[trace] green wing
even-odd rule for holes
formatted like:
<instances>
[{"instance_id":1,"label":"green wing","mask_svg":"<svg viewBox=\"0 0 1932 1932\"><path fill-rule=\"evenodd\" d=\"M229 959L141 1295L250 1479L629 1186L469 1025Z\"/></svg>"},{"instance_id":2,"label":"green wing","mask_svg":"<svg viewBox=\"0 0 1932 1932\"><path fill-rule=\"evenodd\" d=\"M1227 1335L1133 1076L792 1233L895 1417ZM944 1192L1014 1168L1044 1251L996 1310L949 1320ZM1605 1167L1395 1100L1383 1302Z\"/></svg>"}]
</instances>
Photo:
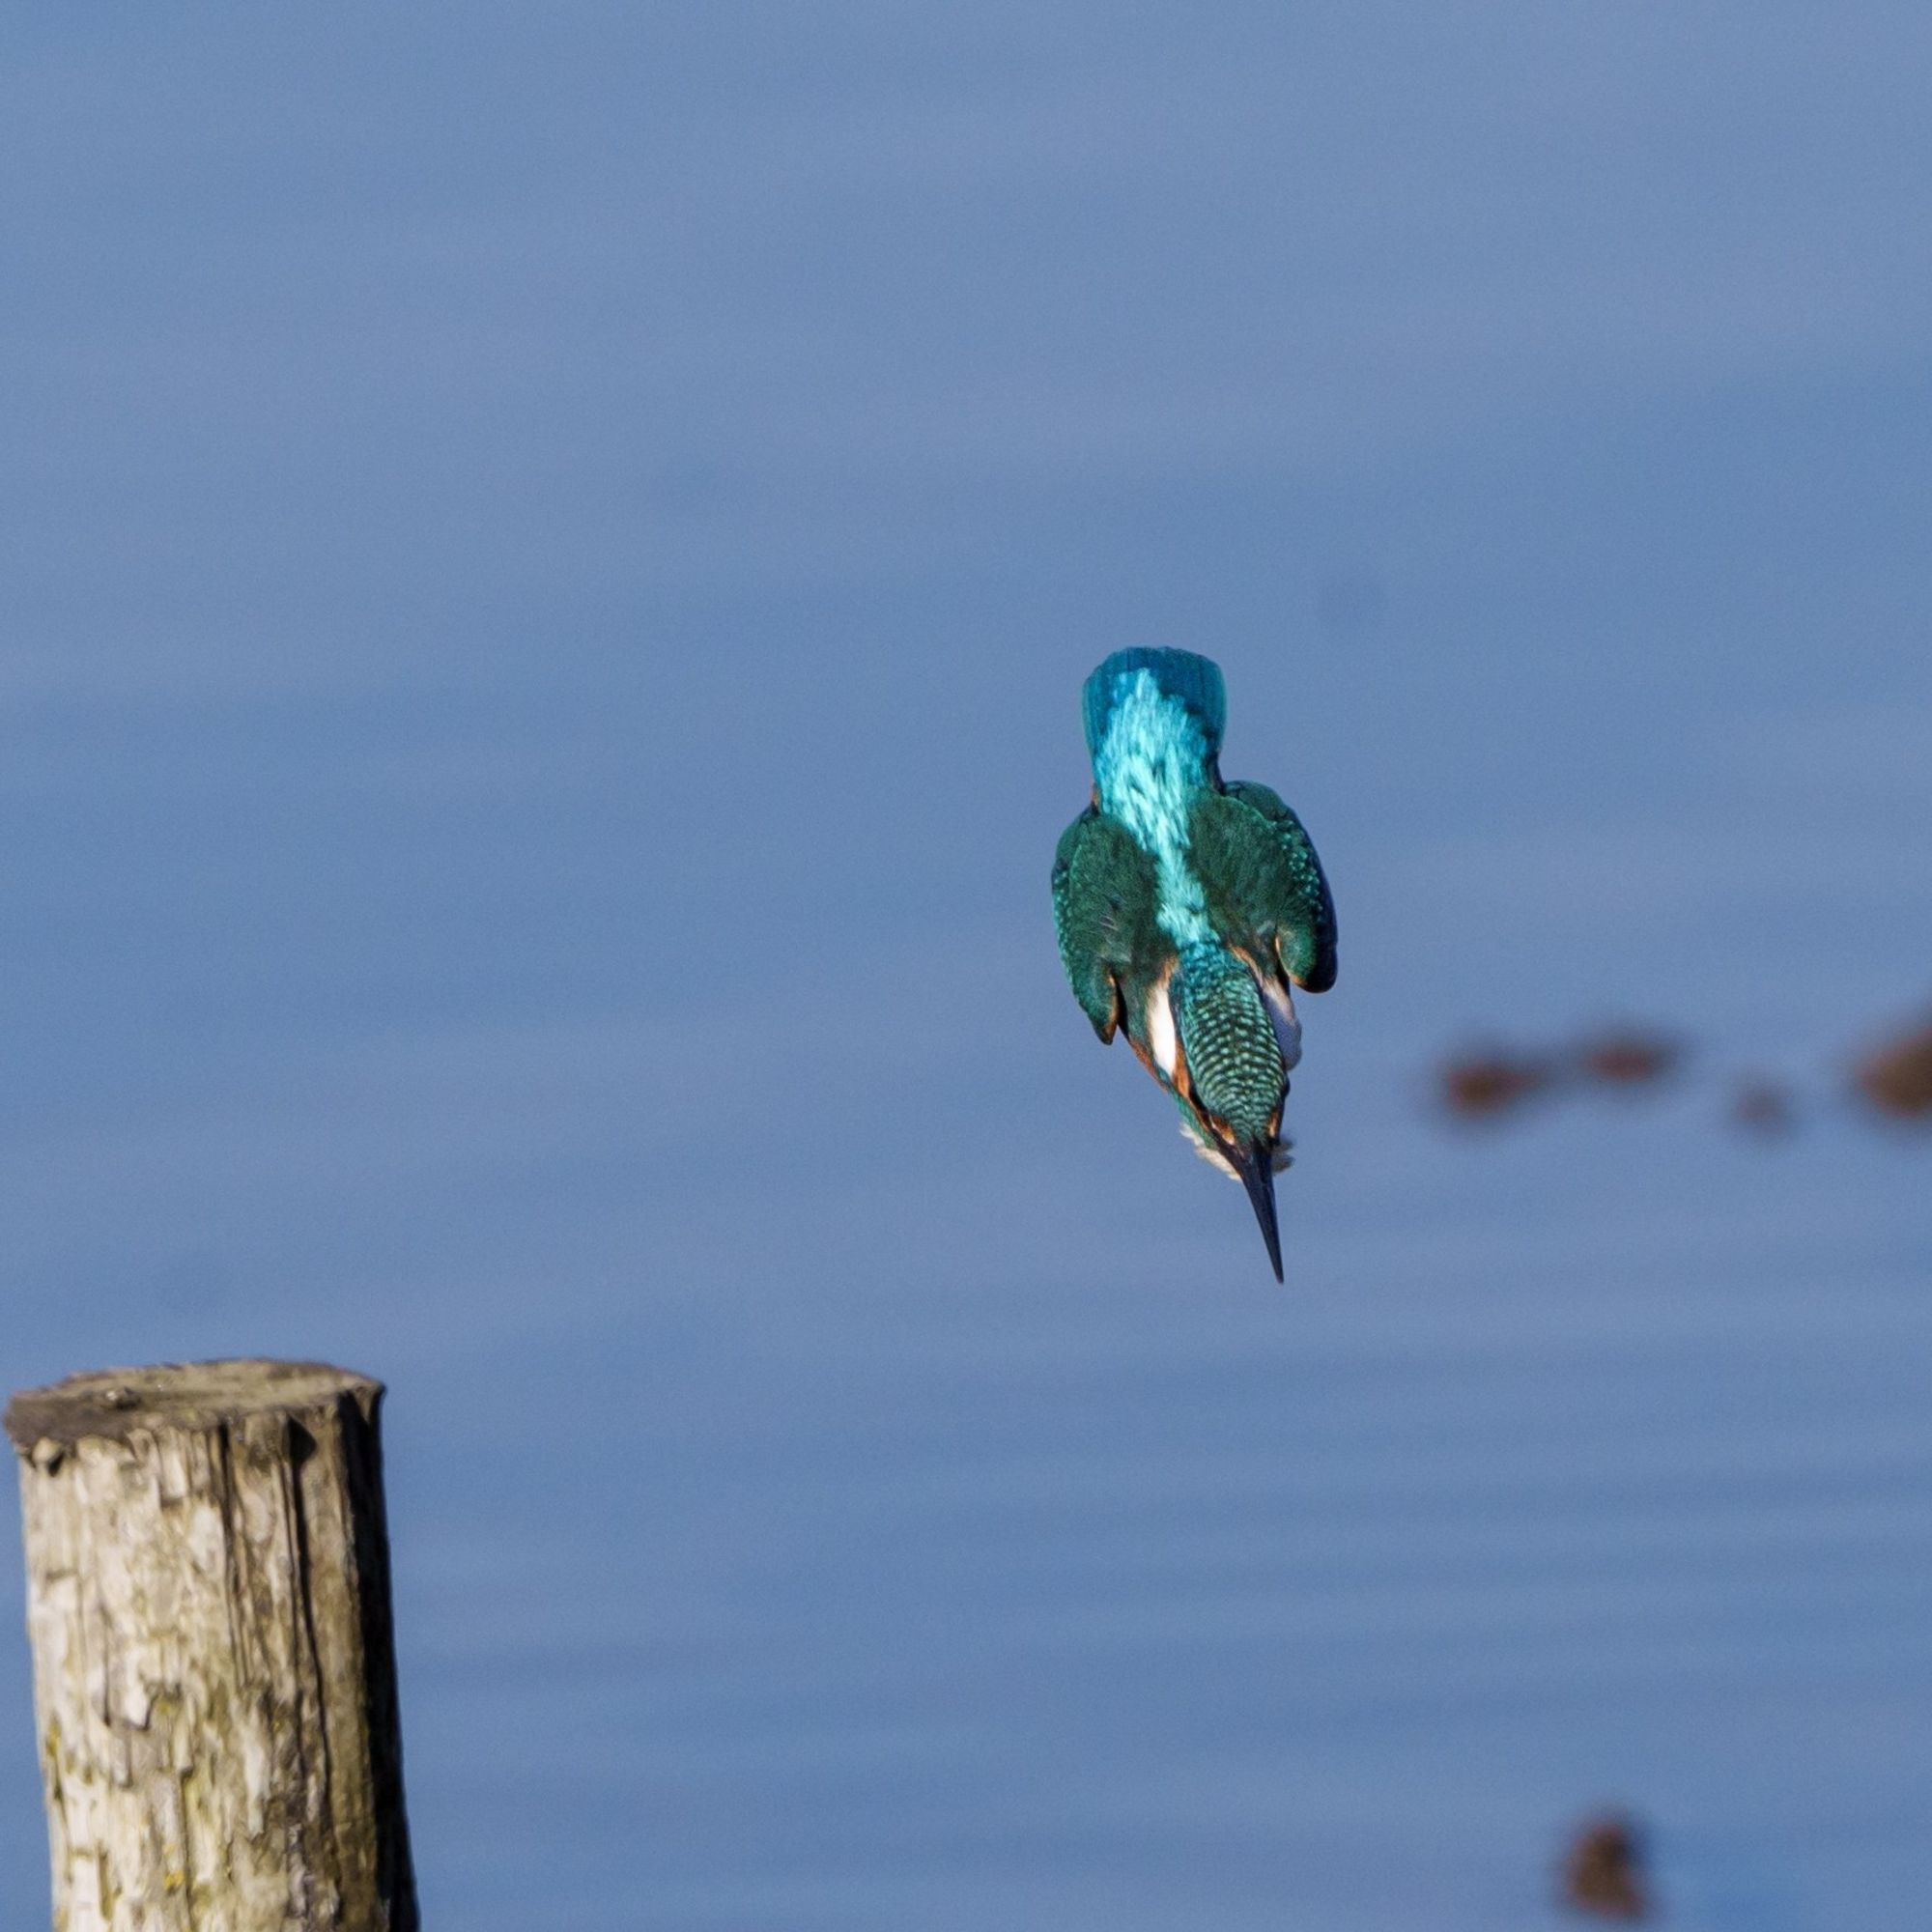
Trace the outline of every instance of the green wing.
<instances>
[{"instance_id":1,"label":"green wing","mask_svg":"<svg viewBox=\"0 0 1932 1932\"><path fill-rule=\"evenodd\" d=\"M1155 916L1156 878L1152 862L1118 821L1091 807L1063 835L1056 852L1052 876L1054 912L1062 961L1075 995L1102 1042L1109 1042L1125 1014L1122 986L1146 975L1151 949L1159 946L1159 931Z\"/></svg>"},{"instance_id":2,"label":"green wing","mask_svg":"<svg viewBox=\"0 0 1932 1932\"><path fill-rule=\"evenodd\" d=\"M1336 976L1336 922L1331 895L1316 851L1296 814L1270 789L1256 782L1235 781L1197 803L1190 825L1191 860L1206 892L1209 917L1218 931L1264 961L1272 955L1295 985L1314 993L1328 989Z\"/></svg>"}]
</instances>

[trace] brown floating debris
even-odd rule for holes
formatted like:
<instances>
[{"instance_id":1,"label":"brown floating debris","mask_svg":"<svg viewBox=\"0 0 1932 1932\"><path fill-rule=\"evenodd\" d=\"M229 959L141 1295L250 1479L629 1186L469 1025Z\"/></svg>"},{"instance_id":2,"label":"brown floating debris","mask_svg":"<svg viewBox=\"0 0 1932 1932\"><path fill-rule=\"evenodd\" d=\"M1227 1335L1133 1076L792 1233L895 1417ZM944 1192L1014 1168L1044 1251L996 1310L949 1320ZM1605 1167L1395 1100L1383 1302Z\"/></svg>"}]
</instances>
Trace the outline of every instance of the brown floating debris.
<instances>
[{"instance_id":1,"label":"brown floating debris","mask_svg":"<svg viewBox=\"0 0 1932 1932\"><path fill-rule=\"evenodd\" d=\"M1932 1115L1932 1025L1926 1025L1897 1038L1869 1055L1854 1068L1854 1086L1866 1102L1880 1112L1896 1119L1918 1119Z\"/></svg>"},{"instance_id":2,"label":"brown floating debris","mask_svg":"<svg viewBox=\"0 0 1932 1932\"><path fill-rule=\"evenodd\" d=\"M1730 1111L1731 1123L1744 1130L1765 1136L1788 1133L1795 1124L1793 1104L1790 1090L1781 1083L1767 1078L1750 1078L1740 1084L1734 1094Z\"/></svg>"},{"instance_id":3,"label":"brown floating debris","mask_svg":"<svg viewBox=\"0 0 1932 1932\"><path fill-rule=\"evenodd\" d=\"M1563 1900L1577 1911L1601 1918L1634 1922L1649 1917L1650 1904L1643 1867L1643 1848L1640 1834L1633 1820L1620 1814L1606 1814L1591 1820L1580 1829L1565 1860L1562 1878Z\"/></svg>"},{"instance_id":4,"label":"brown floating debris","mask_svg":"<svg viewBox=\"0 0 1932 1932\"><path fill-rule=\"evenodd\" d=\"M1463 1118L1493 1118L1508 1112L1549 1086L1553 1072L1548 1061L1525 1058L1502 1052L1469 1053L1447 1061L1440 1070L1440 1094L1447 1111Z\"/></svg>"},{"instance_id":5,"label":"brown floating debris","mask_svg":"<svg viewBox=\"0 0 1932 1932\"><path fill-rule=\"evenodd\" d=\"M1579 1073L1600 1084L1627 1087L1648 1084L1666 1077L1676 1069L1684 1055L1680 1042L1663 1035L1632 1029L1605 1033L1582 1044L1575 1057Z\"/></svg>"}]
</instances>

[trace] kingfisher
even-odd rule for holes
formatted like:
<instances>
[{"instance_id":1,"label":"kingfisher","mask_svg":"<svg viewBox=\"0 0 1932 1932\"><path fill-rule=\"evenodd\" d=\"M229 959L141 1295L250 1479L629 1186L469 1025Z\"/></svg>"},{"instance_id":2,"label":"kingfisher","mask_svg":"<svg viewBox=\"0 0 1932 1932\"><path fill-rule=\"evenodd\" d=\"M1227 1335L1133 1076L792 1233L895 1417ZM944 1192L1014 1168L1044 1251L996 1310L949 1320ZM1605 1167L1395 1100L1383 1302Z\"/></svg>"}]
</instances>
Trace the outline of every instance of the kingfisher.
<instances>
[{"instance_id":1,"label":"kingfisher","mask_svg":"<svg viewBox=\"0 0 1932 1932\"><path fill-rule=\"evenodd\" d=\"M1061 958L1076 998L1103 1044L1122 1029L1138 1059L1179 1107L1183 1133L1206 1159L1244 1184L1278 1282L1283 1278L1273 1176L1292 1160L1281 1118L1302 1040L1293 991L1323 992L1336 977L1336 922L1331 894L1314 846L1295 812L1264 784L1221 779L1218 762L1227 713L1222 673L1210 659L1179 649L1134 648L1114 653L1089 676L1082 691L1085 735L1093 772L1092 802L1059 840L1052 872L1053 905Z\"/></svg>"}]
</instances>

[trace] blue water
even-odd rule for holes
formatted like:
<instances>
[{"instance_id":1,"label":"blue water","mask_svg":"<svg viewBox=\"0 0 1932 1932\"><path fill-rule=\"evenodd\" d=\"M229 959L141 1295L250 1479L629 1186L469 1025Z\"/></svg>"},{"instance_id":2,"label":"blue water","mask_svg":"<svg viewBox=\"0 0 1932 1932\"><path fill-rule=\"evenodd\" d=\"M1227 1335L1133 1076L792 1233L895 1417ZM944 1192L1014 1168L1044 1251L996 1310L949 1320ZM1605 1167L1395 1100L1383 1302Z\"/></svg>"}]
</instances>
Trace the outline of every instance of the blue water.
<instances>
[{"instance_id":1,"label":"blue water","mask_svg":"<svg viewBox=\"0 0 1932 1932\"><path fill-rule=\"evenodd\" d=\"M1932 676L1922 518L1932 411L1920 14L1706 4L1658 16L1505 5L1461 22L1377 3L1336 17L838 6L575 7L54 15L5 30L0 180L10 223L0 716L0 1366L10 1386L120 1361L255 1351L327 1356L384 1377L411 1809L429 1917L465 1929L1537 1929L1564 1830L1604 1802L1649 1820L1670 1922L1693 1932L1889 1932L1932 1887L1931 1147L1864 1126L1839 1098L1845 1057L1932 995ZM1194 1160L1125 1050L1099 1052L1058 975L1044 892L1053 838L1083 801L1078 682L1110 648L1145 640L1209 650L1229 675L1228 772L1275 783L1316 833L1343 918L1341 983L1307 1005L1280 1292L1238 1193ZM1427 1111L1432 1058L1476 1032L1540 1038L1619 1011L1687 1028L1699 1050L1673 1094L1456 1136ZM0 1622L0 1919L45 1922L44 1868L24 1639ZM1803 1131L1764 1147L1722 1131L1729 1071L1762 1065L1799 1082Z\"/></svg>"}]
</instances>

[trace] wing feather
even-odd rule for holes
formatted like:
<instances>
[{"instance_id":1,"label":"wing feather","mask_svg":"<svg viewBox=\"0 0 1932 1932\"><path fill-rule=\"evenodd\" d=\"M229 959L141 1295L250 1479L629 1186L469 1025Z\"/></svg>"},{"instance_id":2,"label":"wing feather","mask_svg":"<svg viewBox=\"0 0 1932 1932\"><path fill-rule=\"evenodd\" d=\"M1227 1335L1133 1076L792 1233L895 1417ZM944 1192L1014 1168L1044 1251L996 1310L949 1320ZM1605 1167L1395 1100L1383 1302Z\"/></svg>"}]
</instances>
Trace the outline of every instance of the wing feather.
<instances>
[{"instance_id":1,"label":"wing feather","mask_svg":"<svg viewBox=\"0 0 1932 1932\"><path fill-rule=\"evenodd\" d=\"M1159 943L1155 912L1156 881L1152 863L1117 820L1092 807L1062 835L1051 875L1055 920L1063 965L1077 999L1103 1043L1110 1041L1125 1015L1123 986L1144 978L1151 946Z\"/></svg>"},{"instance_id":2,"label":"wing feather","mask_svg":"<svg viewBox=\"0 0 1932 1932\"><path fill-rule=\"evenodd\" d=\"M1266 785L1237 781L1197 802L1190 824L1191 860L1206 892L1209 916L1218 930L1232 943L1308 992L1326 991L1336 977L1336 922L1331 894L1315 848L1296 814Z\"/></svg>"}]
</instances>

